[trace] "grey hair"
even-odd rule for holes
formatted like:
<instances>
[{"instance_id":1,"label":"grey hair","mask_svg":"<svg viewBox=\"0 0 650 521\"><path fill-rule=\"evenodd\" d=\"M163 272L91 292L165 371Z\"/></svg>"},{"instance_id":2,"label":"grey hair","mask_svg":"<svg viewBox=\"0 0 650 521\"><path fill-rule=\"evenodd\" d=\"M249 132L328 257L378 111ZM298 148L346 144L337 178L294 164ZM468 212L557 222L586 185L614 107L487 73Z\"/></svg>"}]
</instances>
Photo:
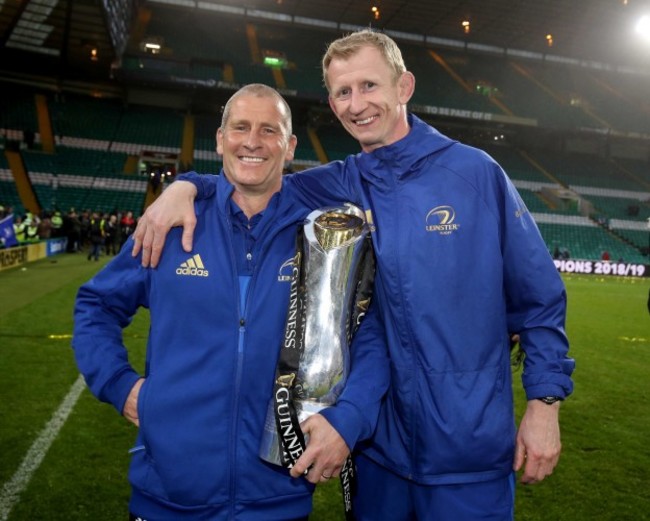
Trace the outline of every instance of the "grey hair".
<instances>
[{"instance_id":1,"label":"grey hair","mask_svg":"<svg viewBox=\"0 0 650 521\"><path fill-rule=\"evenodd\" d=\"M225 129L229 118L232 104L236 98L242 95L250 95L262 98L276 98L282 107L283 117L282 125L285 131L287 137L292 136L292 116L290 107L284 98L273 88L263 84L257 83L252 83L241 88L231 96L225 105L222 113L221 128Z\"/></svg>"}]
</instances>

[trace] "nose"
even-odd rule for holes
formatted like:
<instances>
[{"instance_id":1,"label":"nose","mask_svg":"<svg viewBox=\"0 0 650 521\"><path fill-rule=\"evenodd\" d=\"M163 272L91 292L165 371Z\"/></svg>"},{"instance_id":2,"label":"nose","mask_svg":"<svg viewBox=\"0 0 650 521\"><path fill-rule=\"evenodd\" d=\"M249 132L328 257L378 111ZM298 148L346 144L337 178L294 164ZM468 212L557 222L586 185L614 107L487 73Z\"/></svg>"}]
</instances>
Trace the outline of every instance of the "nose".
<instances>
[{"instance_id":1,"label":"nose","mask_svg":"<svg viewBox=\"0 0 650 521\"><path fill-rule=\"evenodd\" d=\"M260 141L258 132L254 131L250 131L247 135L244 144L244 146L251 150L254 149L258 148L260 145Z\"/></svg>"},{"instance_id":2,"label":"nose","mask_svg":"<svg viewBox=\"0 0 650 521\"><path fill-rule=\"evenodd\" d=\"M362 92L358 90L354 89L351 93L350 98L350 102L349 109L351 113L356 114L360 114L364 110L367 105L365 98Z\"/></svg>"}]
</instances>

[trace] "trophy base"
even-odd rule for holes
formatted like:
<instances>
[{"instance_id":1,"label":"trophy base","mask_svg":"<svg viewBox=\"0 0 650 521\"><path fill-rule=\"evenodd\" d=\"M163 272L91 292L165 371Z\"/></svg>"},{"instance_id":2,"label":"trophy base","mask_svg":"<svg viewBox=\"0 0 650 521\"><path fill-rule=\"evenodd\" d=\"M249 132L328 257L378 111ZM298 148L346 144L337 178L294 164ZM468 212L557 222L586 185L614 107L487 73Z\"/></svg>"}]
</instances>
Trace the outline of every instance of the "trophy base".
<instances>
[{"instance_id":1,"label":"trophy base","mask_svg":"<svg viewBox=\"0 0 650 521\"><path fill-rule=\"evenodd\" d=\"M271 399L268 409L259 453L259 457L265 461L276 465L283 466L282 460L280 439L277 431L274 408L274 401ZM295 405L298 411L298 421L301 423L314 414L319 412L327 406L311 401L297 401ZM308 436L305 434L305 443L308 444Z\"/></svg>"}]
</instances>

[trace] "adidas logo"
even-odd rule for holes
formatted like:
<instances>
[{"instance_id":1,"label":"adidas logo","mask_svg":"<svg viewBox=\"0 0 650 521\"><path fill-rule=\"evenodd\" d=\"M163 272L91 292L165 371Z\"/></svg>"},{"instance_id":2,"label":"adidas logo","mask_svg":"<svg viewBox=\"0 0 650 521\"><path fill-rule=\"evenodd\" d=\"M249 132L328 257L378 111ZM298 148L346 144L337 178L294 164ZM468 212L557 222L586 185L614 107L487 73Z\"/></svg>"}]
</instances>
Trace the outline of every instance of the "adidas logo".
<instances>
[{"instance_id":1,"label":"adidas logo","mask_svg":"<svg viewBox=\"0 0 650 521\"><path fill-rule=\"evenodd\" d=\"M209 276L208 270L206 270L199 254L196 254L188 259L188 260L180 264L180 265L176 270L176 274L179 275L200 276L205 277Z\"/></svg>"}]
</instances>

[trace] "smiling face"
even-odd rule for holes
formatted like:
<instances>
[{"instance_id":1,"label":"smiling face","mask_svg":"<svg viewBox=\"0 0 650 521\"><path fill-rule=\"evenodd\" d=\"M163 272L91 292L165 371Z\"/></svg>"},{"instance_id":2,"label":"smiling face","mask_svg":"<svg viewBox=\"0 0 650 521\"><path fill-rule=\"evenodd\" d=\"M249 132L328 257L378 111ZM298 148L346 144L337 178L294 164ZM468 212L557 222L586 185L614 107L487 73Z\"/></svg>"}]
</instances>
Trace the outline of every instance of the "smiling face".
<instances>
[{"instance_id":1,"label":"smiling face","mask_svg":"<svg viewBox=\"0 0 650 521\"><path fill-rule=\"evenodd\" d=\"M346 130L358 140L364 152L369 152L377 148L391 144L406 136L409 132L406 104L413 94L415 81L413 75L407 71L400 74L397 78L378 49L374 46L366 45L347 58L339 57L333 58L327 68L327 83L330 91L329 102L331 108Z\"/></svg>"},{"instance_id":2,"label":"smiling face","mask_svg":"<svg viewBox=\"0 0 650 521\"><path fill-rule=\"evenodd\" d=\"M296 137L290 134L290 116L281 100L276 95L244 92L236 95L229 102L222 126L217 130L217 153L223 156L223 168L226 176L240 194L259 196L266 195L270 196L280 190L282 173L285 162L293 159L296 143Z\"/></svg>"}]
</instances>

